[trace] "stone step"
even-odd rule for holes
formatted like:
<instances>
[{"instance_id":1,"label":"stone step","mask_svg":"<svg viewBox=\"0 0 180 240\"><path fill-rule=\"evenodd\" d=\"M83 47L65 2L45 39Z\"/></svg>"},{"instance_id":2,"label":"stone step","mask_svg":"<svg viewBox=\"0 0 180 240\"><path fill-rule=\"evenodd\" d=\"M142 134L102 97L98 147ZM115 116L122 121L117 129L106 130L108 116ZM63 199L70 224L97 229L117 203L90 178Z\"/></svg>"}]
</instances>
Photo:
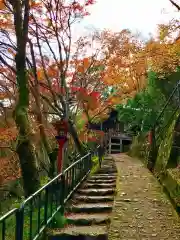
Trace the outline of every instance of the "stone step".
<instances>
[{"instance_id":1,"label":"stone step","mask_svg":"<svg viewBox=\"0 0 180 240\"><path fill-rule=\"evenodd\" d=\"M115 167L117 165L113 162L104 162L104 160L101 164L101 167Z\"/></svg>"},{"instance_id":2,"label":"stone step","mask_svg":"<svg viewBox=\"0 0 180 240\"><path fill-rule=\"evenodd\" d=\"M97 174L116 174L117 172L117 171L115 168L114 170L108 169L99 169L95 174L94 172L95 176Z\"/></svg>"},{"instance_id":3,"label":"stone step","mask_svg":"<svg viewBox=\"0 0 180 240\"><path fill-rule=\"evenodd\" d=\"M102 161L101 166L116 166L115 162L113 161Z\"/></svg>"},{"instance_id":4,"label":"stone step","mask_svg":"<svg viewBox=\"0 0 180 240\"><path fill-rule=\"evenodd\" d=\"M111 171L115 171L116 170L117 172L117 168L116 167L112 167L111 166L107 167L102 167L98 170L101 171L99 170L107 171L107 170Z\"/></svg>"},{"instance_id":5,"label":"stone step","mask_svg":"<svg viewBox=\"0 0 180 240\"><path fill-rule=\"evenodd\" d=\"M111 163L115 164L115 161L111 159L105 159L101 162L104 163Z\"/></svg>"},{"instance_id":6,"label":"stone step","mask_svg":"<svg viewBox=\"0 0 180 240\"><path fill-rule=\"evenodd\" d=\"M102 174L97 174L92 176L88 179L100 179L111 180L112 179L113 180L114 179L115 181L117 176L116 175Z\"/></svg>"},{"instance_id":7,"label":"stone step","mask_svg":"<svg viewBox=\"0 0 180 240\"><path fill-rule=\"evenodd\" d=\"M82 185L82 188L86 188L84 189L89 188L101 188L99 189L104 188L115 188L116 187L116 183L115 182L113 183L98 183L94 182L96 183L84 183L86 184Z\"/></svg>"},{"instance_id":8,"label":"stone step","mask_svg":"<svg viewBox=\"0 0 180 240\"><path fill-rule=\"evenodd\" d=\"M111 169L116 169L116 167L113 163L113 165L106 165L102 164L101 167L101 169L108 169L106 168Z\"/></svg>"},{"instance_id":9,"label":"stone step","mask_svg":"<svg viewBox=\"0 0 180 240\"><path fill-rule=\"evenodd\" d=\"M96 179L98 175L100 177L105 177L110 178L117 177L117 173L110 173L112 174L106 173L96 173L94 174L90 177L94 177L94 175Z\"/></svg>"},{"instance_id":10,"label":"stone step","mask_svg":"<svg viewBox=\"0 0 180 240\"><path fill-rule=\"evenodd\" d=\"M115 167L117 166L113 163L108 163L102 162L101 165L101 167Z\"/></svg>"},{"instance_id":11,"label":"stone step","mask_svg":"<svg viewBox=\"0 0 180 240\"><path fill-rule=\"evenodd\" d=\"M115 171L116 170L117 172L117 168L116 167L112 167L111 166L107 167L102 167L98 170L108 171L107 170L111 171Z\"/></svg>"},{"instance_id":12,"label":"stone step","mask_svg":"<svg viewBox=\"0 0 180 240\"><path fill-rule=\"evenodd\" d=\"M116 166L109 165L108 167L107 165L105 166L101 165L101 168L99 169L107 169L112 170L116 169Z\"/></svg>"},{"instance_id":13,"label":"stone step","mask_svg":"<svg viewBox=\"0 0 180 240\"><path fill-rule=\"evenodd\" d=\"M101 166L116 166L116 163L113 161L102 161L101 164Z\"/></svg>"},{"instance_id":14,"label":"stone step","mask_svg":"<svg viewBox=\"0 0 180 240\"><path fill-rule=\"evenodd\" d=\"M110 166L112 165L106 166L108 165L105 166L101 165L101 169L107 169L112 170L116 169L116 166Z\"/></svg>"},{"instance_id":15,"label":"stone step","mask_svg":"<svg viewBox=\"0 0 180 240\"><path fill-rule=\"evenodd\" d=\"M79 225L83 226L84 225L102 224L109 224L110 222L110 214L108 213L95 213L91 214L87 213L69 213L65 214L68 224Z\"/></svg>"},{"instance_id":16,"label":"stone step","mask_svg":"<svg viewBox=\"0 0 180 240\"><path fill-rule=\"evenodd\" d=\"M113 202L109 202L105 203L79 203L70 205L66 207L66 211L73 213L97 213L108 212L112 211L113 204L111 203Z\"/></svg>"},{"instance_id":17,"label":"stone step","mask_svg":"<svg viewBox=\"0 0 180 240\"><path fill-rule=\"evenodd\" d=\"M101 165L101 169L108 169L106 168L111 169L116 169L116 166L114 165Z\"/></svg>"},{"instance_id":18,"label":"stone step","mask_svg":"<svg viewBox=\"0 0 180 240\"><path fill-rule=\"evenodd\" d=\"M111 158L104 157L103 161L110 161L114 162L114 160L115 159Z\"/></svg>"},{"instance_id":19,"label":"stone step","mask_svg":"<svg viewBox=\"0 0 180 240\"><path fill-rule=\"evenodd\" d=\"M77 201L80 201L92 203L105 202L112 201L114 200L114 196L112 195L106 196L108 195L104 196L89 196L76 194L73 199Z\"/></svg>"},{"instance_id":20,"label":"stone step","mask_svg":"<svg viewBox=\"0 0 180 240\"><path fill-rule=\"evenodd\" d=\"M114 194L115 190L116 189L110 188L101 189L93 188L88 189L80 188L82 189L79 189L78 188L77 193L81 195L92 196L104 196Z\"/></svg>"},{"instance_id":21,"label":"stone step","mask_svg":"<svg viewBox=\"0 0 180 240\"><path fill-rule=\"evenodd\" d=\"M69 236L73 237L74 236L79 237L78 239L83 236L89 237L93 237L98 236L107 235L108 227L109 226L104 225L100 225L82 226L77 226L69 225L62 229L51 229L47 230L48 240L52 240L59 239L56 237L60 237L60 239L67 239L65 238Z\"/></svg>"},{"instance_id":22,"label":"stone step","mask_svg":"<svg viewBox=\"0 0 180 240\"><path fill-rule=\"evenodd\" d=\"M103 162L115 162L114 159L110 158L112 159L108 158L110 159L106 158L105 158L104 157Z\"/></svg>"},{"instance_id":23,"label":"stone step","mask_svg":"<svg viewBox=\"0 0 180 240\"><path fill-rule=\"evenodd\" d=\"M104 158L104 162L106 160L111 160L112 161L113 160L114 161L113 157L109 156L105 156Z\"/></svg>"},{"instance_id":24,"label":"stone step","mask_svg":"<svg viewBox=\"0 0 180 240\"><path fill-rule=\"evenodd\" d=\"M116 179L89 179L88 178L87 183L100 183L111 184L109 183L113 184L111 183L116 183Z\"/></svg>"}]
</instances>

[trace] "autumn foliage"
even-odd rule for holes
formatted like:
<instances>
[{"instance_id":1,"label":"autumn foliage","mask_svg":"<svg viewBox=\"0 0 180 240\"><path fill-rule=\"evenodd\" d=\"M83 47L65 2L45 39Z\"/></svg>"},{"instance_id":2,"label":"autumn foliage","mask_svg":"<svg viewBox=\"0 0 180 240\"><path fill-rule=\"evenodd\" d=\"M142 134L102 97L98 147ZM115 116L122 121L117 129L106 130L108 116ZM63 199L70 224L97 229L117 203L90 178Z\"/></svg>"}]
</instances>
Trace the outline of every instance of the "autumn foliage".
<instances>
[{"instance_id":1,"label":"autumn foliage","mask_svg":"<svg viewBox=\"0 0 180 240\"><path fill-rule=\"evenodd\" d=\"M82 142L95 141L102 137L102 132L92 132L87 129L87 124L93 122L100 122L107 118L110 112L117 104L126 102L130 98L134 97L137 93L146 87L147 73L149 68L161 75L165 75L176 70L180 63L179 58L180 49L179 38L175 39L173 34L179 31L178 21L172 21L167 25L158 25L159 32L158 37L145 42L138 36L126 29L116 33L107 30L99 33L94 33L93 40L89 37L80 37L77 41L73 40L72 32L73 26L89 14L89 6L95 4L95 0L79 0L75 1L55 0L25 0L23 5L22 1L0 0L0 113L0 133L0 160L2 169L8 169L6 166L10 159L22 163L18 148L25 139L29 141L35 160L34 166L39 170L42 166L39 155L42 150L49 156L56 146L55 137L56 133L51 123L62 117L68 121L70 139L69 144L71 149L76 148L80 153L82 149ZM23 71L24 77L19 81L20 76L17 61L23 44L25 44L24 58L25 62ZM16 13L21 10L21 19L27 24L27 29L23 29L23 24L18 25ZM86 53L94 43L98 43L97 49L93 50L91 55ZM48 170L50 159L43 163L44 168ZM27 38L23 38L23 34L27 34ZM17 170L17 177L21 171ZM22 124L26 121L26 126Z\"/></svg>"}]
</instances>

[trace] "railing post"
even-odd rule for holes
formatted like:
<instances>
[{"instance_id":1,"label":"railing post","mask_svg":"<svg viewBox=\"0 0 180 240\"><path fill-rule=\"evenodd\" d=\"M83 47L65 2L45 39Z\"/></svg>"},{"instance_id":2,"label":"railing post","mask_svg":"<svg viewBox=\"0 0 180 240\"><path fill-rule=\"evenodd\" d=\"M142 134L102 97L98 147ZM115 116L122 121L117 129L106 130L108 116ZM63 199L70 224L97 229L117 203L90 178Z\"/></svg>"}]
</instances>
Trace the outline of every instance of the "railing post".
<instances>
[{"instance_id":1,"label":"railing post","mask_svg":"<svg viewBox=\"0 0 180 240\"><path fill-rule=\"evenodd\" d=\"M48 190L50 189L46 188L45 191L45 199L44 212L44 220L45 224L47 224L48 216Z\"/></svg>"},{"instance_id":2,"label":"railing post","mask_svg":"<svg viewBox=\"0 0 180 240\"><path fill-rule=\"evenodd\" d=\"M111 135L109 138L109 144L108 149L109 147L109 152L107 153L111 154Z\"/></svg>"},{"instance_id":3,"label":"railing post","mask_svg":"<svg viewBox=\"0 0 180 240\"><path fill-rule=\"evenodd\" d=\"M100 145L98 149L98 153L99 167L101 168L102 159L103 153L103 147Z\"/></svg>"},{"instance_id":4,"label":"railing post","mask_svg":"<svg viewBox=\"0 0 180 240\"><path fill-rule=\"evenodd\" d=\"M103 154L107 155L108 151L107 153L107 149L108 145L107 147L108 136L106 132L105 135L105 153Z\"/></svg>"},{"instance_id":5,"label":"railing post","mask_svg":"<svg viewBox=\"0 0 180 240\"><path fill-rule=\"evenodd\" d=\"M89 161L87 162L89 162L88 166L88 170L92 168L92 154L93 153L89 152Z\"/></svg>"},{"instance_id":6,"label":"railing post","mask_svg":"<svg viewBox=\"0 0 180 240\"><path fill-rule=\"evenodd\" d=\"M151 128L152 140L150 146L150 151L149 153L147 166L150 171L152 172L154 170L157 154L157 150L156 141L155 132L155 128L153 128L152 130Z\"/></svg>"},{"instance_id":7,"label":"railing post","mask_svg":"<svg viewBox=\"0 0 180 240\"><path fill-rule=\"evenodd\" d=\"M61 184L60 188L61 192L60 198L61 212L60 210L61 214L64 214L64 201L66 196L65 191L66 190L65 187L65 177L64 172L61 176Z\"/></svg>"},{"instance_id":8,"label":"railing post","mask_svg":"<svg viewBox=\"0 0 180 240\"><path fill-rule=\"evenodd\" d=\"M178 106L180 109L180 82L178 82L178 89L177 87L178 93Z\"/></svg>"},{"instance_id":9,"label":"railing post","mask_svg":"<svg viewBox=\"0 0 180 240\"><path fill-rule=\"evenodd\" d=\"M16 215L16 230L15 234L16 234L15 240L23 240L23 236L24 220L24 207L25 206L21 207L17 210Z\"/></svg>"}]
</instances>

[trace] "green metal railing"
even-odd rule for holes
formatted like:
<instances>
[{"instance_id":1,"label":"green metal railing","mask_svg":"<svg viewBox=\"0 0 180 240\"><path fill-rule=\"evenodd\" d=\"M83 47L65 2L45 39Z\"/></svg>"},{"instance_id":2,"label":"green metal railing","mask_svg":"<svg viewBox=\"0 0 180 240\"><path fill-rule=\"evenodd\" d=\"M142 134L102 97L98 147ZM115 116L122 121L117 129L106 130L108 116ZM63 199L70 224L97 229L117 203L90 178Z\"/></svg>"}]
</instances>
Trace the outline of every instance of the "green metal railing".
<instances>
[{"instance_id":1,"label":"green metal railing","mask_svg":"<svg viewBox=\"0 0 180 240\"><path fill-rule=\"evenodd\" d=\"M15 208L0 218L0 240L35 240L40 238L46 227L50 225L57 212L63 213L65 204L70 197L77 188L87 176L90 172L92 165L91 157L98 154L98 147L94 153L89 152L71 165L64 171L53 179L32 195L28 198L21 204L19 208Z\"/></svg>"},{"instance_id":2,"label":"green metal railing","mask_svg":"<svg viewBox=\"0 0 180 240\"><path fill-rule=\"evenodd\" d=\"M163 137L165 137L164 133L164 129L169 126L169 125L177 112L178 110L179 112L180 104L180 81L178 81L177 85L176 85L160 113L156 119L155 123L153 124L151 129L152 137L152 143L149 154L148 163L148 167L150 171L153 171L155 164L157 156L159 145Z\"/></svg>"}]
</instances>

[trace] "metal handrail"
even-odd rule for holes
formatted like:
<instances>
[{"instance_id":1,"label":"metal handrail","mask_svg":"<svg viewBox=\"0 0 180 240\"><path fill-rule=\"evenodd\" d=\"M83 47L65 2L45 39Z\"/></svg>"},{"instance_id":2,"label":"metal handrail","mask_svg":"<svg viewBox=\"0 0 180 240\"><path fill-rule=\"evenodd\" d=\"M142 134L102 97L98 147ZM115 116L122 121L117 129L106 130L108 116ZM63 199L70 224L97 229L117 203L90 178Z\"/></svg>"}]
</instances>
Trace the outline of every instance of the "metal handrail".
<instances>
[{"instance_id":1,"label":"metal handrail","mask_svg":"<svg viewBox=\"0 0 180 240\"><path fill-rule=\"evenodd\" d=\"M169 105L177 90L179 95L179 90L180 82L179 80L176 86L172 92L166 103L163 108L161 112L157 118L155 124L154 123L154 128L155 130L158 126L159 125L158 122L161 118L165 112L165 111ZM164 129L169 125L172 119L178 110L180 106L179 104L175 107L176 108L172 110L167 122L163 127L161 127L160 131L157 136L156 139L157 142L160 138L162 134Z\"/></svg>"},{"instance_id":2,"label":"metal handrail","mask_svg":"<svg viewBox=\"0 0 180 240\"><path fill-rule=\"evenodd\" d=\"M180 90L178 89L180 85L180 81L179 80L176 86L173 90L167 101L164 106L160 113L156 119L155 124L154 122L154 127L156 125L163 114L168 105L172 99L174 95L176 92L176 90Z\"/></svg>"},{"instance_id":3,"label":"metal handrail","mask_svg":"<svg viewBox=\"0 0 180 240\"><path fill-rule=\"evenodd\" d=\"M51 180L45 185L33 194L23 201L19 208L13 209L0 218L0 226L2 226L0 232L0 239L3 240L9 239L20 240L35 240L39 238L47 227L51 224L57 212L64 213L64 206L68 200L72 195L77 188L88 175L90 172L92 165L92 160L93 152L89 152L89 153L79 159L62 172L55 177ZM13 232L11 228L8 231L7 225L12 228L13 226ZM98 148L96 148L95 154L98 154ZM34 220L33 218L34 214L36 216Z\"/></svg>"}]
</instances>

